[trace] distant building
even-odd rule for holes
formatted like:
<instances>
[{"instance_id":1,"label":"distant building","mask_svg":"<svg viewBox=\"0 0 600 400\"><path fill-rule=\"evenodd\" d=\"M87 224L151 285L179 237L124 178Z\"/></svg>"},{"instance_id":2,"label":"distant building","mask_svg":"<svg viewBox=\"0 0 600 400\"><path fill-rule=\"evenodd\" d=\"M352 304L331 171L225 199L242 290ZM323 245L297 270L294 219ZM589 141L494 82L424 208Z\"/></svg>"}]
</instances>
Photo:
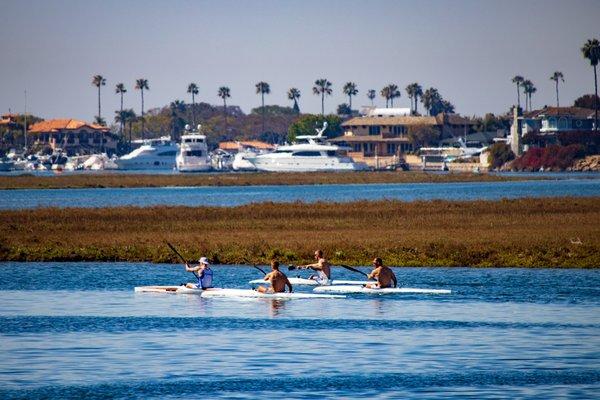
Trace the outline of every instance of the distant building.
<instances>
[{"instance_id":1,"label":"distant building","mask_svg":"<svg viewBox=\"0 0 600 400\"><path fill-rule=\"evenodd\" d=\"M114 134L106 127L73 119L56 119L38 122L32 125L29 129L28 133L34 145L50 146L52 149L61 148L70 155L75 154L90 154L104 152L111 154L115 153L117 149L118 136Z\"/></svg>"},{"instance_id":2,"label":"distant building","mask_svg":"<svg viewBox=\"0 0 600 400\"><path fill-rule=\"evenodd\" d=\"M435 116L412 116L408 115L388 116L377 114L382 109L374 109L372 114L376 114L353 118L341 124L345 135L328 140L333 143L345 144L352 148L350 155L357 161L367 162L371 165L394 162L392 159L398 159L406 153L414 151L413 145L408 137L410 127L423 126L430 127L439 132L439 140L463 135L470 132L472 121L455 114L447 114L441 113ZM396 109L399 115L403 109Z\"/></svg>"}]
</instances>

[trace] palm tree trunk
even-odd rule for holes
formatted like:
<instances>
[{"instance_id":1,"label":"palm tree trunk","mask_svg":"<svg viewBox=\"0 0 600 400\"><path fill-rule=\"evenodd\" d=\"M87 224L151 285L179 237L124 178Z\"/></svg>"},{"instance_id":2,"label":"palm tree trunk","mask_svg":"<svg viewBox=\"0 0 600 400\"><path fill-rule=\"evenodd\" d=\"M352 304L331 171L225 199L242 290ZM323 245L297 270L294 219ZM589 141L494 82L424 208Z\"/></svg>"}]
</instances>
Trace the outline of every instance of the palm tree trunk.
<instances>
[{"instance_id":1,"label":"palm tree trunk","mask_svg":"<svg viewBox=\"0 0 600 400\"><path fill-rule=\"evenodd\" d=\"M99 121L101 118L101 101L100 86L98 86L98 115Z\"/></svg>"},{"instance_id":2,"label":"palm tree trunk","mask_svg":"<svg viewBox=\"0 0 600 400\"><path fill-rule=\"evenodd\" d=\"M349 96L349 107L351 111L352 107L352 99L351 101L352 96L350 94Z\"/></svg>"},{"instance_id":3,"label":"palm tree trunk","mask_svg":"<svg viewBox=\"0 0 600 400\"><path fill-rule=\"evenodd\" d=\"M559 105L559 97L558 82L558 78L556 81L556 95L557 103L557 107L561 107Z\"/></svg>"},{"instance_id":4,"label":"palm tree trunk","mask_svg":"<svg viewBox=\"0 0 600 400\"><path fill-rule=\"evenodd\" d=\"M322 92L322 114L324 117L324 92Z\"/></svg>"},{"instance_id":5,"label":"palm tree trunk","mask_svg":"<svg viewBox=\"0 0 600 400\"><path fill-rule=\"evenodd\" d=\"M598 99L598 95L597 74L597 67L598 66L594 65L594 73L595 93L595 97L594 101L595 107L595 118L594 131L598 131L598 106L599 108Z\"/></svg>"},{"instance_id":6,"label":"palm tree trunk","mask_svg":"<svg viewBox=\"0 0 600 400\"><path fill-rule=\"evenodd\" d=\"M392 97L390 98L391 104L391 108L394 108L394 102L393 104L394 98Z\"/></svg>"},{"instance_id":7,"label":"palm tree trunk","mask_svg":"<svg viewBox=\"0 0 600 400\"><path fill-rule=\"evenodd\" d=\"M145 127L144 112L144 91L142 87L141 92L141 116L142 130L141 135L142 133L142 139L145 139L145 132L144 125Z\"/></svg>"},{"instance_id":8,"label":"palm tree trunk","mask_svg":"<svg viewBox=\"0 0 600 400\"><path fill-rule=\"evenodd\" d=\"M226 98L223 98L224 104L224 111L225 127L225 133L227 133L228 123L227 119L226 104Z\"/></svg>"},{"instance_id":9,"label":"palm tree trunk","mask_svg":"<svg viewBox=\"0 0 600 400\"><path fill-rule=\"evenodd\" d=\"M418 112L418 96L415 96L415 114L419 113Z\"/></svg>"},{"instance_id":10,"label":"palm tree trunk","mask_svg":"<svg viewBox=\"0 0 600 400\"><path fill-rule=\"evenodd\" d=\"M520 108L520 87L519 83L517 83L517 87L518 103L518 108Z\"/></svg>"},{"instance_id":11,"label":"palm tree trunk","mask_svg":"<svg viewBox=\"0 0 600 400\"><path fill-rule=\"evenodd\" d=\"M262 133L266 132L265 131L265 114L264 97L264 92L261 91L262 107Z\"/></svg>"},{"instance_id":12,"label":"palm tree trunk","mask_svg":"<svg viewBox=\"0 0 600 400\"><path fill-rule=\"evenodd\" d=\"M196 127L195 118L195 97L193 92L192 95L192 127L194 128Z\"/></svg>"},{"instance_id":13,"label":"palm tree trunk","mask_svg":"<svg viewBox=\"0 0 600 400\"><path fill-rule=\"evenodd\" d=\"M120 112L120 133L123 138L124 129L123 112L123 94L121 91Z\"/></svg>"}]
</instances>

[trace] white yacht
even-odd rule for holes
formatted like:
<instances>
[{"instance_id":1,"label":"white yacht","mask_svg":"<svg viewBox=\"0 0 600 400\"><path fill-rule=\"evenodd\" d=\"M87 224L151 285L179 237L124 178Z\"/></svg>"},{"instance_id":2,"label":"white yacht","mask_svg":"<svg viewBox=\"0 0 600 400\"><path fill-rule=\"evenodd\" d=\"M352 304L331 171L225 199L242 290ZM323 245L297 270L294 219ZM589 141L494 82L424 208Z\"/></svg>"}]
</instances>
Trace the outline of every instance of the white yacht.
<instances>
[{"instance_id":1,"label":"white yacht","mask_svg":"<svg viewBox=\"0 0 600 400\"><path fill-rule=\"evenodd\" d=\"M192 132L182 135L180 146L176 159L176 165L179 172L199 172L208 171L212 168L210 158L208 154L208 149L205 135L201 134L200 135L201 125L198 125L197 132ZM189 125L186 125L186 131L189 131Z\"/></svg>"},{"instance_id":2,"label":"white yacht","mask_svg":"<svg viewBox=\"0 0 600 400\"><path fill-rule=\"evenodd\" d=\"M157 139L151 139L144 141L144 144L130 153L118 158L116 161L118 169L131 170L158 169L174 169L176 164L176 158L178 147L176 143L172 141L169 137L165 136Z\"/></svg>"},{"instance_id":3,"label":"white yacht","mask_svg":"<svg viewBox=\"0 0 600 400\"><path fill-rule=\"evenodd\" d=\"M322 129L317 129L317 135L297 136L298 142L291 145L287 145L279 146L275 151L245 158L255 166L258 171L285 172L304 172L327 171L352 171L369 170L368 166L363 163L355 163L352 158L347 155L349 148L325 143L323 134L327 127L327 123L324 121Z\"/></svg>"}]
</instances>

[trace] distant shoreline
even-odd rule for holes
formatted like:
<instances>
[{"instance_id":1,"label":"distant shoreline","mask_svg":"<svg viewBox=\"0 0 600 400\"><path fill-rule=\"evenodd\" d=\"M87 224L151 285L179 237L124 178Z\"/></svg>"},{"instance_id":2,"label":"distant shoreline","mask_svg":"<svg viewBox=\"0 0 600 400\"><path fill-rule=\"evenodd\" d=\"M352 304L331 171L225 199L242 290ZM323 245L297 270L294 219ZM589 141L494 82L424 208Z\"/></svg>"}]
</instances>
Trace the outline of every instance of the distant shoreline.
<instances>
[{"instance_id":1,"label":"distant shoreline","mask_svg":"<svg viewBox=\"0 0 600 400\"><path fill-rule=\"evenodd\" d=\"M0 176L0 190L15 189L62 189L85 188L126 188L149 187L240 186L283 185L357 184L414 183L488 182L517 181L540 179L547 179L547 177L517 176L502 176L486 174L464 173L434 173L415 171L406 172L394 171L362 172L324 172L302 173L266 173L262 172L206 174L178 174L174 175L156 174L142 174L133 172L129 174L113 173L60 175L50 176L21 175L13 176Z\"/></svg>"},{"instance_id":2,"label":"distant shoreline","mask_svg":"<svg viewBox=\"0 0 600 400\"><path fill-rule=\"evenodd\" d=\"M0 261L146 261L158 263L177 263L177 259L164 244L167 239L191 260L205 255L215 263L234 264L267 263L275 257L283 263L299 264L309 262L315 249L322 248L332 264L368 265L374 256L382 257L388 266L484 267L547 267L600 268L600 204L598 197L578 198L564 197L491 201L363 201L348 203L289 204L263 203L232 207L127 207L94 209L76 208L46 208L0 212L0 224L3 228L0 238Z\"/></svg>"}]
</instances>

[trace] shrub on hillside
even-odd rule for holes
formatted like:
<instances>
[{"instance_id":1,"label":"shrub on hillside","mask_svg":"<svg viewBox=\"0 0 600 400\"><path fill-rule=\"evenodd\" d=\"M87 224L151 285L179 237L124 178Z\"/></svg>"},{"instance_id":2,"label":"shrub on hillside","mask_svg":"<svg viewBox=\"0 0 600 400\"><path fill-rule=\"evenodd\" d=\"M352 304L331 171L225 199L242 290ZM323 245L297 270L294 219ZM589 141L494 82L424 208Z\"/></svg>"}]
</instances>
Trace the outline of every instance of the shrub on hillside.
<instances>
[{"instance_id":1,"label":"shrub on hillside","mask_svg":"<svg viewBox=\"0 0 600 400\"><path fill-rule=\"evenodd\" d=\"M514 161L512 165L514 169L524 171L537 171L542 168L546 170L564 170L571 166L575 160L585 156L585 151L584 147L578 144L575 144L567 146L553 145L543 148L532 148Z\"/></svg>"},{"instance_id":2,"label":"shrub on hillside","mask_svg":"<svg viewBox=\"0 0 600 400\"><path fill-rule=\"evenodd\" d=\"M506 143L499 142L492 145L489 149L489 158L488 160L491 168L495 169L499 168L507 162L514 159L514 154L511 149Z\"/></svg>"}]
</instances>

